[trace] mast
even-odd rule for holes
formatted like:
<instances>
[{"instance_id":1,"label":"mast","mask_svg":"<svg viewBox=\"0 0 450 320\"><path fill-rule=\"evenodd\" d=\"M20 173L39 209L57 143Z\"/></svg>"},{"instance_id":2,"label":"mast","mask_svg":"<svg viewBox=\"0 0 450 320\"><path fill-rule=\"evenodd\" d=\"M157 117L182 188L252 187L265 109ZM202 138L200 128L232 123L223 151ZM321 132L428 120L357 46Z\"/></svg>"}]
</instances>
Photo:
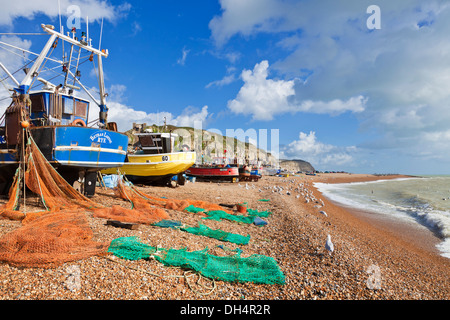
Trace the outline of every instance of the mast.
<instances>
[{"instance_id":1,"label":"mast","mask_svg":"<svg viewBox=\"0 0 450 320\"><path fill-rule=\"evenodd\" d=\"M100 104L99 105L100 111L99 116L99 120L102 125L105 125L107 120L107 113L108 109L106 105L106 98L107 94L105 93L104 76L103 70L102 57L108 57L108 50L102 50L93 48L90 44L89 37L87 40L89 41L80 41L75 38L74 35L71 37L67 36L55 31L53 27L42 24L41 26L43 30L52 35L52 38L57 37L64 41L66 41L80 48L93 53L93 54L97 55L99 78ZM80 82L75 78L77 82ZM45 54L47 54L48 50L47 51Z\"/></svg>"},{"instance_id":2,"label":"mast","mask_svg":"<svg viewBox=\"0 0 450 320\"><path fill-rule=\"evenodd\" d=\"M16 91L20 94L28 94L30 88L35 78L39 77L39 70L46 59L48 59L63 64L66 73L64 81L64 87L79 89L80 88L68 84L68 79L69 73L74 79L74 85L77 81L100 108L99 117L100 126L105 126L107 122L107 115L108 109L106 105L106 100L107 94L105 89L103 65L102 58L109 55L108 50L102 50L91 47L91 41L87 36L87 41L85 41L86 35L83 31L82 40L80 41L75 36L75 30L72 31L72 36L62 34L62 27L60 32L54 30L54 26L50 25L41 24L42 29L51 36L29 70L20 84L7 69L4 65L0 63L0 68L4 70L7 74L17 86ZM82 49L97 55L100 101L98 102L94 99L90 93L81 83L77 78L80 55ZM50 50L58 38L65 42L71 43L70 57L68 62L62 61L56 61L47 56ZM72 58L74 46L79 47L77 65L76 63L77 71L74 76L70 70L72 62Z\"/></svg>"},{"instance_id":3,"label":"mast","mask_svg":"<svg viewBox=\"0 0 450 320\"><path fill-rule=\"evenodd\" d=\"M55 41L57 37L56 33L52 35L46 44L44 48L38 57L33 65L28 72L25 77L20 84L18 91L21 94L27 94L28 91L34 77L35 77L39 74L37 72L47 55L50 49Z\"/></svg>"},{"instance_id":4,"label":"mast","mask_svg":"<svg viewBox=\"0 0 450 320\"><path fill-rule=\"evenodd\" d=\"M107 113L108 109L106 105L106 97L103 72L102 56L98 55L98 64L99 80L100 102L99 106L100 110L99 116L99 120L101 124L106 124L107 120Z\"/></svg>"}]
</instances>

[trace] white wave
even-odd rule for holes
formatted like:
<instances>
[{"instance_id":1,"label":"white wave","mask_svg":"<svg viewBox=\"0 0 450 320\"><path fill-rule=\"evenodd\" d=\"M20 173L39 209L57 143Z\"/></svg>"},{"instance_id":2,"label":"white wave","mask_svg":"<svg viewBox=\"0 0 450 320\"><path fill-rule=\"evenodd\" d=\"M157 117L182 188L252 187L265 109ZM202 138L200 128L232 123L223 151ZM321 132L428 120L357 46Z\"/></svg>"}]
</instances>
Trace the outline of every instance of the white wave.
<instances>
[{"instance_id":1,"label":"white wave","mask_svg":"<svg viewBox=\"0 0 450 320\"><path fill-rule=\"evenodd\" d=\"M436 244L436 248L440 251L441 255L445 257L450 259L450 238L448 238L446 239L437 245Z\"/></svg>"},{"instance_id":2,"label":"white wave","mask_svg":"<svg viewBox=\"0 0 450 320\"><path fill-rule=\"evenodd\" d=\"M443 256L450 257L450 212L446 210L437 210L436 205L430 197L422 198L417 195L410 198L412 184L393 184L379 185L373 188L357 187L364 185L375 183L379 183L379 181L374 182L361 182L338 184L314 183L315 187L326 197L345 206L356 208L362 210L381 214L411 222L424 226L430 230L444 241L438 247ZM419 186L429 189L435 188L437 194L441 194L442 187L438 187L435 183L437 181L426 178L417 178L422 179ZM398 181L401 179L396 179L388 181ZM376 198L372 193L374 189ZM412 180L410 178L400 180ZM410 181L414 183L417 181Z\"/></svg>"}]
</instances>

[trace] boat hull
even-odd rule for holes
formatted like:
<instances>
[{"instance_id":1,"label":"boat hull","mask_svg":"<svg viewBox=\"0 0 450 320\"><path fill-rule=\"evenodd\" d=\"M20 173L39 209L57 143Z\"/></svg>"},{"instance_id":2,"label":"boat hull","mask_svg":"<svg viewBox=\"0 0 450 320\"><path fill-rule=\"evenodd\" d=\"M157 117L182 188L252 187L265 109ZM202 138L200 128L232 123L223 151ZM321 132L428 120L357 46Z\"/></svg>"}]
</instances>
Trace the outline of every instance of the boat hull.
<instances>
[{"instance_id":1,"label":"boat hull","mask_svg":"<svg viewBox=\"0 0 450 320\"><path fill-rule=\"evenodd\" d=\"M125 175L127 179L134 183L145 184L150 184L166 182L170 180L174 176L183 173L195 163L196 157L195 152L177 152L175 153L152 154L128 155L128 160L119 169L120 173ZM103 174L117 174L117 169L108 169L100 171Z\"/></svg>"},{"instance_id":2,"label":"boat hull","mask_svg":"<svg viewBox=\"0 0 450 320\"><path fill-rule=\"evenodd\" d=\"M122 166L125 160L128 143L128 137L124 134L118 132L87 127L71 126L43 126L45 127L31 127L30 132L37 145L44 156L58 171L67 181L71 184L80 177L80 173L90 176L90 179L96 179L96 173L102 169L118 167ZM20 158L17 154L17 150L13 149L1 149L0 158L0 172L3 178L6 182L11 181L20 162ZM93 195L94 191L90 191L88 195Z\"/></svg>"},{"instance_id":3,"label":"boat hull","mask_svg":"<svg viewBox=\"0 0 450 320\"><path fill-rule=\"evenodd\" d=\"M236 167L192 167L186 170L186 175L195 177L200 180L228 180L233 182L238 181L239 175L239 169Z\"/></svg>"},{"instance_id":4,"label":"boat hull","mask_svg":"<svg viewBox=\"0 0 450 320\"><path fill-rule=\"evenodd\" d=\"M59 166L64 166L77 168L91 169L97 171L102 169L118 167L122 166L125 160L128 143L128 137L124 134L117 132L106 130L101 130L94 128L69 126L65 127L55 127L54 133L53 154L49 155L48 160ZM47 143L45 139L35 140L40 148Z\"/></svg>"}]
</instances>

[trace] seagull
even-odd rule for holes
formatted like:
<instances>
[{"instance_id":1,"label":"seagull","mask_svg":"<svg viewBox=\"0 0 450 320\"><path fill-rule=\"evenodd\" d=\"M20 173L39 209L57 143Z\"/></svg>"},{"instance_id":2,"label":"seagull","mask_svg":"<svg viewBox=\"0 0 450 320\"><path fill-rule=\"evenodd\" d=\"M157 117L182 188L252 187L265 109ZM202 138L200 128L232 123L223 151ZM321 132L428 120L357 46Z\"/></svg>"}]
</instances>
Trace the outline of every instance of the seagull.
<instances>
[{"instance_id":1,"label":"seagull","mask_svg":"<svg viewBox=\"0 0 450 320\"><path fill-rule=\"evenodd\" d=\"M331 236L328 234L325 246L326 250L329 252L330 256L334 250L334 246L331 240Z\"/></svg>"},{"instance_id":2,"label":"seagull","mask_svg":"<svg viewBox=\"0 0 450 320\"><path fill-rule=\"evenodd\" d=\"M319 212L327 217L327 215L325 211L321 211Z\"/></svg>"}]
</instances>

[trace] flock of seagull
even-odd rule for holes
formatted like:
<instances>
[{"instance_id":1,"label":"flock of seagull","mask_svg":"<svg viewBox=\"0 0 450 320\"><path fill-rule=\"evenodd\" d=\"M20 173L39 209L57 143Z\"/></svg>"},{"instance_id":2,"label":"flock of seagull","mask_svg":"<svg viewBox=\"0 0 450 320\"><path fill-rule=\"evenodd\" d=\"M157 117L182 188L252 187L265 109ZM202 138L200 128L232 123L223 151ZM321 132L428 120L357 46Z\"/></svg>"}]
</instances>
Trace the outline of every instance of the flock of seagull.
<instances>
[{"instance_id":1,"label":"flock of seagull","mask_svg":"<svg viewBox=\"0 0 450 320\"><path fill-rule=\"evenodd\" d=\"M315 203L314 207L319 209L325 206L325 205L322 199L317 199L308 187L306 183L298 183L297 185L284 187L276 185L269 186L265 186L257 190L261 192L264 190L271 190L272 193L276 193L280 195L285 195L290 196L294 194L297 199L303 198L306 203ZM331 256L334 249L334 245L332 241L331 242L331 237L328 233L325 244L325 248ZM249 185L248 183L245 183L245 186L240 184L238 186L247 190L256 189L254 184ZM281 182L287 182L294 185L297 181L293 180L288 180L286 179ZM328 217L327 213L321 209L319 212L326 217Z\"/></svg>"}]
</instances>

